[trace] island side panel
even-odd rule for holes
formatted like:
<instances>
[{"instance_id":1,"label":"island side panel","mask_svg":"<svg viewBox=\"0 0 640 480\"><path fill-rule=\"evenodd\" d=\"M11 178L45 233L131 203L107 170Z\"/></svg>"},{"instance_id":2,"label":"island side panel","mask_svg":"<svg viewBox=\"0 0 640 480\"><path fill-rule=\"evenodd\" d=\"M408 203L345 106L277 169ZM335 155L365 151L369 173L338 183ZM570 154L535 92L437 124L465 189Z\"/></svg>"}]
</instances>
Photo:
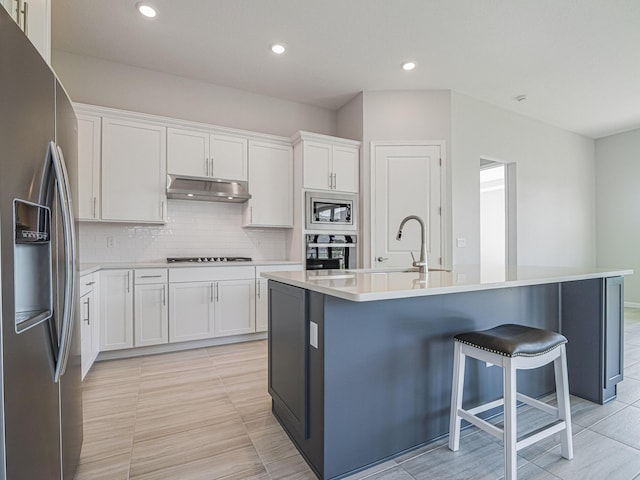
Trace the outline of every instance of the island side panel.
<instances>
[{"instance_id":1,"label":"island side panel","mask_svg":"<svg viewBox=\"0 0 640 480\"><path fill-rule=\"evenodd\" d=\"M323 479L323 430L324 426L323 405L324 398L323 379L323 344L323 297L313 292L269 280L269 329L268 352L269 392L272 397L272 411L307 462L319 477ZM309 317L318 323L318 349L309 345Z\"/></svg>"},{"instance_id":2,"label":"island side panel","mask_svg":"<svg viewBox=\"0 0 640 480\"><path fill-rule=\"evenodd\" d=\"M325 295L324 319L325 361L325 425L324 478L333 478L366 466L433 440L448 433L448 429L453 361L453 336L460 332L485 329L504 323L516 323L554 330L559 329L559 296L557 283L537 286L500 289L369 302L352 302ZM468 358L465 379L464 403L466 407L502 397L502 370L496 367L487 368L484 363ZM536 397L554 390L552 366L542 369L518 372L518 390Z\"/></svg>"},{"instance_id":3,"label":"island side panel","mask_svg":"<svg viewBox=\"0 0 640 480\"><path fill-rule=\"evenodd\" d=\"M623 277L611 277L568 282L562 284L562 324L561 331L568 338L567 353L570 393L594 402L602 404L614 399L616 395L616 385L622 380L623 370Z\"/></svg>"}]
</instances>

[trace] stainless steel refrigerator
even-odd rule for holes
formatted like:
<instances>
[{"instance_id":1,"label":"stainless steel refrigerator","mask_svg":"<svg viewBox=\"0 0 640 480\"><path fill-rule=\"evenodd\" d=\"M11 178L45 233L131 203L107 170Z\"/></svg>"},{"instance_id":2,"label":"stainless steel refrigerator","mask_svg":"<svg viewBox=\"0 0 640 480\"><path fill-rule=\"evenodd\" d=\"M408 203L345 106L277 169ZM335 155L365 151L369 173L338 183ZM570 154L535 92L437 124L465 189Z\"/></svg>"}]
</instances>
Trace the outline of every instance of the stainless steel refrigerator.
<instances>
[{"instance_id":1,"label":"stainless steel refrigerator","mask_svg":"<svg viewBox=\"0 0 640 480\"><path fill-rule=\"evenodd\" d=\"M76 223L77 161L77 123L71 103L54 74L4 9L0 6L0 334L0 479L19 480L73 480L78 462L82 441L82 408L78 312Z\"/></svg>"}]
</instances>

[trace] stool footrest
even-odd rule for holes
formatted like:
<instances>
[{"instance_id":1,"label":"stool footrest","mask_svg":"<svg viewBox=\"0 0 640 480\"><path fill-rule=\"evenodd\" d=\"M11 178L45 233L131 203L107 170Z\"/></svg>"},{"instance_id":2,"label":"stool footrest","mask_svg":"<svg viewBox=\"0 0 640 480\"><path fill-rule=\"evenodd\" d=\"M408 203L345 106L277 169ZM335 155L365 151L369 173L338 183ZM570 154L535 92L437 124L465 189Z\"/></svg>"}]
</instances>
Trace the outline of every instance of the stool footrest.
<instances>
[{"instance_id":1,"label":"stool footrest","mask_svg":"<svg viewBox=\"0 0 640 480\"><path fill-rule=\"evenodd\" d=\"M503 440L503 429L499 428L495 426L483 419L463 409L459 409L458 414L461 418L499 439L499 440Z\"/></svg>"},{"instance_id":2,"label":"stool footrest","mask_svg":"<svg viewBox=\"0 0 640 480\"><path fill-rule=\"evenodd\" d=\"M517 400L522 402L528 405L551 415L558 417L559 412L558 408L552 406L548 404L536 399L520 393L517 393Z\"/></svg>"},{"instance_id":3,"label":"stool footrest","mask_svg":"<svg viewBox=\"0 0 640 480\"><path fill-rule=\"evenodd\" d=\"M516 442L516 451L526 447L538 441L553 435L566 429L566 422L563 420L558 420L549 426L544 427L528 434L520 440Z\"/></svg>"}]
</instances>

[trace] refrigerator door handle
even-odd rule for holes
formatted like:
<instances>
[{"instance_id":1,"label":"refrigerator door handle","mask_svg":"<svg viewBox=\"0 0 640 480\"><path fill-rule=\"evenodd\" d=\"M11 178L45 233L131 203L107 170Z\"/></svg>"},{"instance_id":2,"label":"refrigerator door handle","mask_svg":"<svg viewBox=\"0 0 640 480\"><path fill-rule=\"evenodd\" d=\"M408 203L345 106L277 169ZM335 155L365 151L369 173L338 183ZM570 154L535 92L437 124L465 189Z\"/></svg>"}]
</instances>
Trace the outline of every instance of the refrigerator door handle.
<instances>
[{"instance_id":1,"label":"refrigerator door handle","mask_svg":"<svg viewBox=\"0 0 640 480\"><path fill-rule=\"evenodd\" d=\"M64 244L64 297L60 345L53 381L58 382L65 371L70 349L73 329L72 327L74 310L76 277L75 267L76 263L76 243L68 175L64 161L64 157L61 148L51 141L49 145L60 205Z\"/></svg>"}]
</instances>

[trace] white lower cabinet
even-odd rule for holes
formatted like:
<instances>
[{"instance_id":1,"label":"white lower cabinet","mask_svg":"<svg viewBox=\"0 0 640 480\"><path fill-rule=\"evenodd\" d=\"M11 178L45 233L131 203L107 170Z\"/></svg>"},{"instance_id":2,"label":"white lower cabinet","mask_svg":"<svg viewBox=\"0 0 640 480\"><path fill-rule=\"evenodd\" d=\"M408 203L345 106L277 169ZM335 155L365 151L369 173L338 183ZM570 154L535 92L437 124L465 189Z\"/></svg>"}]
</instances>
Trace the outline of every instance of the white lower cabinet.
<instances>
[{"instance_id":1,"label":"white lower cabinet","mask_svg":"<svg viewBox=\"0 0 640 480\"><path fill-rule=\"evenodd\" d=\"M255 327L254 278L241 280L221 281L216 282L214 332L215 336L225 336L249 333L255 332Z\"/></svg>"},{"instance_id":2,"label":"white lower cabinet","mask_svg":"<svg viewBox=\"0 0 640 480\"><path fill-rule=\"evenodd\" d=\"M169 337L167 279L167 269L135 270L135 297L134 320L134 346L148 346L168 343Z\"/></svg>"},{"instance_id":3,"label":"white lower cabinet","mask_svg":"<svg viewBox=\"0 0 640 480\"><path fill-rule=\"evenodd\" d=\"M169 317L169 342L176 342L209 338L214 336L214 282L190 282L186 283L169 283L169 302L170 306Z\"/></svg>"},{"instance_id":4,"label":"white lower cabinet","mask_svg":"<svg viewBox=\"0 0 640 480\"><path fill-rule=\"evenodd\" d=\"M107 351L133 347L133 270L106 270L101 272L100 279L100 351Z\"/></svg>"},{"instance_id":5,"label":"white lower cabinet","mask_svg":"<svg viewBox=\"0 0 640 480\"><path fill-rule=\"evenodd\" d=\"M256 332L268 331L268 280L265 278L256 278Z\"/></svg>"},{"instance_id":6,"label":"white lower cabinet","mask_svg":"<svg viewBox=\"0 0 640 480\"><path fill-rule=\"evenodd\" d=\"M84 379L94 362L100 350L99 339L98 300L99 300L98 277L98 273L82 276L80 279L80 318L77 320L81 322L81 365L82 379Z\"/></svg>"}]
</instances>

